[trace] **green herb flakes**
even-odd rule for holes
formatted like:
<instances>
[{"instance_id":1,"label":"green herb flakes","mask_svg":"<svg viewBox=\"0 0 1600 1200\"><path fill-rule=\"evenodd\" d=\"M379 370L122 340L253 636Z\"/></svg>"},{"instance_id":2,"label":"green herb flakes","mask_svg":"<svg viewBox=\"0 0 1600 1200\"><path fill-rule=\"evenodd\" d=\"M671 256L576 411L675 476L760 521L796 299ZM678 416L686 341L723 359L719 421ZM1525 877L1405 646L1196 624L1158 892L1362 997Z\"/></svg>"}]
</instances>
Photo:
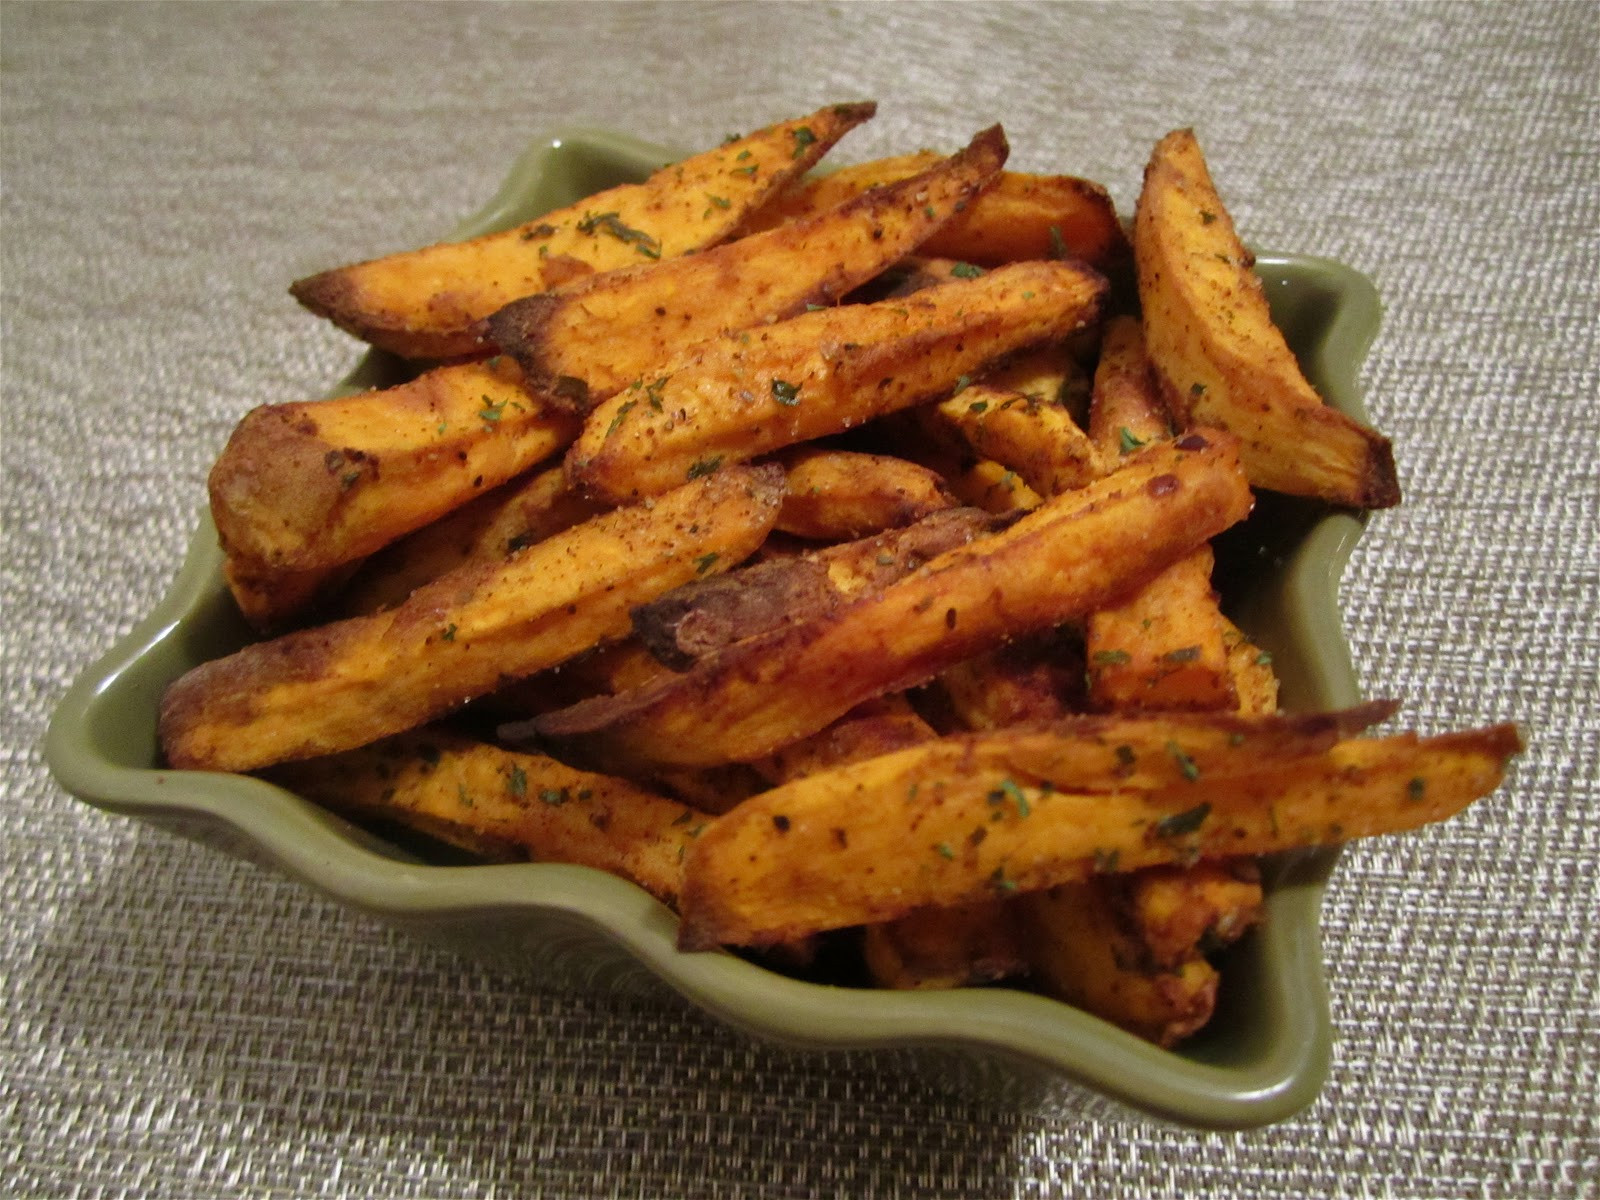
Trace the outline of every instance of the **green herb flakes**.
<instances>
[{"instance_id":1,"label":"green herb flakes","mask_svg":"<svg viewBox=\"0 0 1600 1200\"><path fill-rule=\"evenodd\" d=\"M1174 741L1168 741L1166 747L1184 778L1192 782L1198 779L1200 775L1200 769L1191 757Z\"/></svg>"},{"instance_id":2,"label":"green herb flakes","mask_svg":"<svg viewBox=\"0 0 1600 1200\"><path fill-rule=\"evenodd\" d=\"M1158 836L1164 838L1176 838L1196 832L1203 824L1209 815L1211 808L1210 803L1203 803L1190 809L1164 818L1156 824L1155 831Z\"/></svg>"},{"instance_id":3,"label":"green herb flakes","mask_svg":"<svg viewBox=\"0 0 1600 1200\"><path fill-rule=\"evenodd\" d=\"M721 454L698 460L689 466L686 473L687 479L692 480L703 478L715 473L720 468L723 458Z\"/></svg>"}]
</instances>

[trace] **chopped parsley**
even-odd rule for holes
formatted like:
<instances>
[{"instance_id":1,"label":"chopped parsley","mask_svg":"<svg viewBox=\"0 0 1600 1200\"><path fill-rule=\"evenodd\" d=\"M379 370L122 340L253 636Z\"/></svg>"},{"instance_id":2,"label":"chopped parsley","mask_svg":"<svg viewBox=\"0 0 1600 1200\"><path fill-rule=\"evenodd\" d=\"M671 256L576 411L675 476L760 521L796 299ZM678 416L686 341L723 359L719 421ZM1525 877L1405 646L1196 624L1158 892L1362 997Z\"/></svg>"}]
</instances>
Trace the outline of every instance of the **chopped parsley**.
<instances>
[{"instance_id":1,"label":"chopped parsley","mask_svg":"<svg viewBox=\"0 0 1600 1200\"><path fill-rule=\"evenodd\" d=\"M796 406L799 401L799 393L802 385L798 385L781 379L772 379L771 390L774 399L779 403L786 406Z\"/></svg>"},{"instance_id":2,"label":"chopped parsley","mask_svg":"<svg viewBox=\"0 0 1600 1200\"><path fill-rule=\"evenodd\" d=\"M1155 827L1156 834L1163 838L1174 838L1197 832L1209 815L1211 808L1210 803L1203 803L1190 809L1163 818Z\"/></svg>"},{"instance_id":3,"label":"chopped parsley","mask_svg":"<svg viewBox=\"0 0 1600 1200\"><path fill-rule=\"evenodd\" d=\"M657 240L641 230L635 229L622 222L619 213L613 211L599 214L587 214L575 225L578 231L589 236L601 231L627 244L633 245L641 254L649 258L656 259L660 257L660 245Z\"/></svg>"},{"instance_id":4,"label":"chopped parsley","mask_svg":"<svg viewBox=\"0 0 1600 1200\"><path fill-rule=\"evenodd\" d=\"M1198 779L1200 775L1200 769L1191 757L1174 741L1168 741L1166 745L1167 750L1174 760L1184 778L1192 782Z\"/></svg>"},{"instance_id":5,"label":"chopped parsley","mask_svg":"<svg viewBox=\"0 0 1600 1200\"><path fill-rule=\"evenodd\" d=\"M706 477L716 472L722 463L723 456L719 454L708 458L697 460L688 467L686 475L689 480L694 480Z\"/></svg>"},{"instance_id":6,"label":"chopped parsley","mask_svg":"<svg viewBox=\"0 0 1600 1200\"><path fill-rule=\"evenodd\" d=\"M950 268L950 274L955 277L966 279L977 278L983 274L983 270L975 265L964 262L959 262Z\"/></svg>"},{"instance_id":7,"label":"chopped parsley","mask_svg":"<svg viewBox=\"0 0 1600 1200\"><path fill-rule=\"evenodd\" d=\"M508 772L507 785L508 792L514 797L520 798L527 795L527 778L525 770L519 764L512 764Z\"/></svg>"},{"instance_id":8,"label":"chopped parsley","mask_svg":"<svg viewBox=\"0 0 1600 1200\"><path fill-rule=\"evenodd\" d=\"M797 159L803 156L807 148L816 142L816 136L809 127L803 126L792 132L796 143L792 158Z\"/></svg>"},{"instance_id":9,"label":"chopped parsley","mask_svg":"<svg viewBox=\"0 0 1600 1200\"><path fill-rule=\"evenodd\" d=\"M1146 445L1145 440L1139 438L1125 426L1121 426L1118 432L1120 453L1125 456Z\"/></svg>"},{"instance_id":10,"label":"chopped parsley","mask_svg":"<svg viewBox=\"0 0 1600 1200\"><path fill-rule=\"evenodd\" d=\"M720 554L716 552L711 552L694 559L697 575L702 575L706 573L719 558Z\"/></svg>"},{"instance_id":11,"label":"chopped parsley","mask_svg":"<svg viewBox=\"0 0 1600 1200\"><path fill-rule=\"evenodd\" d=\"M634 399L629 399L620 404L612 420L609 424L603 436L608 439L621 427L627 415L638 402Z\"/></svg>"}]
</instances>

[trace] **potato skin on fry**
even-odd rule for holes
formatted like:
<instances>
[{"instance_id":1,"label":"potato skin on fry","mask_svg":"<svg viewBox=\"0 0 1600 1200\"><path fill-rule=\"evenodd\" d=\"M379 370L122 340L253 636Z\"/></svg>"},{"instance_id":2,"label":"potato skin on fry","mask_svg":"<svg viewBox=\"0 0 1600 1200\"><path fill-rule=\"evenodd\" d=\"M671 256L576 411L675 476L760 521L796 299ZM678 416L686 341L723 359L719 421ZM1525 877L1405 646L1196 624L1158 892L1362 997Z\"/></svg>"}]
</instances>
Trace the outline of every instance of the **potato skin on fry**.
<instances>
[{"instance_id":1,"label":"potato skin on fry","mask_svg":"<svg viewBox=\"0 0 1600 1200\"><path fill-rule=\"evenodd\" d=\"M1421 740L1412 735L1343 741L1319 752L1262 759L1240 742L1236 768L1213 767L1176 737L1149 762L1135 751L1132 771L1177 769L1180 779L1142 787L1112 771L1068 779L1031 772L1019 761L977 770L965 759L952 771L929 770L929 759L950 754L940 742L822 773L755 797L711 825L688 853L679 944L686 949L762 943L901 915L925 904L951 905L1080 882L1099 872L1266 853L1412 829L1449 817L1500 785L1508 759L1523 747L1514 726L1496 726ZM1258 718L1264 729L1281 719Z\"/></svg>"},{"instance_id":2,"label":"potato skin on fry","mask_svg":"<svg viewBox=\"0 0 1600 1200\"><path fill-rule=\"evenodd\" d=\"M692 765L756 758L821 728L864 700L923 682L937 672L1022 634L1060 624L1121 595L1247 513L1252 500L1226 434L1210 433L1136 455L1116 475L1055 499L999 533L943 554L913 575L827 615L737 643L682 675L659 681L628 697L606 698L538 718L535 726L548 737L569 738L639 761Z\"/></svg>"},{"instance_id":3,"label":"potato skin on fry","mask_svg":"<svg viewBox=\"0 0 1600 1200\"><path fill-rule=\"evenodd\" d=\"M1177 130L1161 140L1150 159L1135 217L1134 246L1146 344L1169 408L1180 424L1225 428L1241 437L1246 468L1255 486L1359 508L1384 508L1400 503L1400 494L1390 441L1323 402L1303 376L1283 336L1272 321L1260 282L1251 270L1254 258L1243 246L1215 188L1192 130Z\"/></svg>"},{"instance_id":4,"label":"potato skin on fry","mask_svg":"<svg viewBox=\"0 0 1600 1200\"><path fill-rule=\"evenodd\" d=\"M623 184L509 230L457 243L444 243L327 271L296 282L290 292L309 309L366 342L407 358L449 358L481 351L479 322L511 301L581 277L642 261L676 257L728 238L746 212L815 164L844 134L874 116L876 105L867 102L829 106L805 117L780 123L662 169L640 184Z\"/></svg>"},{"instance_id":5,"label":"potato skin on fry","mask_svg":"<svg viewBox=\"0 0 1600 1200\"><path fill-rule=\"evenodd\" d=\"M173 767L235 771L350 749L430 720L509 681L564 661L599 643L628 633L628 607L751 554L771 528L781 501L783 478L780 467L732 468L644 506L605 514L496 563L465 567L418 590L395 610L298 631L198 666L173 683L162 699L159 733L165 756Z\"/></svg>"}]
</instances>

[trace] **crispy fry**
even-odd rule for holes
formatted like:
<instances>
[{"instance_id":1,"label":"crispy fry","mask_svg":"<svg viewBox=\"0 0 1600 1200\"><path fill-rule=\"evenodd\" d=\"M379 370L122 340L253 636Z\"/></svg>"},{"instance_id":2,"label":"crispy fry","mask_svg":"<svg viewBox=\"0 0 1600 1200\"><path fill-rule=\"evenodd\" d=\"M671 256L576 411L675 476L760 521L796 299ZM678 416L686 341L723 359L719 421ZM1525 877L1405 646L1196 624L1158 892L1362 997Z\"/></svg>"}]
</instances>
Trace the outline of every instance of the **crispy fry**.
<instances>
[{"instance_id":1,"label":"crispy fry","mask_svg":"<svg viewBox=\"0 0 1600 1200\"><path fill-rule=\"evenodd\" d=\"M1140 753L1178 718L1151 720L1152 735L1124 738L1133 762L1092 773L1038 772L1024 757L951 756L950 744L971 751L972 739L950 739L822 773L765 793L713 823L690 851L686 865L680 944L686 948L759 943L896 916L927 904L953 905L1080 882L1100 871L1266 853L1412 829L1443 819L1496 788L1522 741L1512 725L1422 739L1414 735L1346 740L1316 752L1264 756L1250 738L1206 754L1179 737ZM1262 730L1284 728L1285 719L1214 716L1190 721L1248 721ZM985 751L1017 737L988 734ZM1102 759L1117 752L1101 745Z\"/></svg>"},{"instance_id":2,"label":"crispy fry","mask_svg":"<svg viewBox=\"0 0 1600 1200\"><path fill-rule=\"evenodd\" d=\"M223 578L242 616L256 633L269 634L279 632L305 613L313 611L328 597L335 594L360 565L359 561L328 567L319 567L301 571L274 570L235 556L224 556Z\"/></svg>"},{"instance_id":3,"label":"crispy fry","mask_svg":"<svg viewBox=\"0 0 1600 1200\"><path fill-rule=\"evenodd\" d=\"M594 495L619 501L656 492L724 463L746 460L802 441L831 434L933 398L1016 350L1054 339L1095 318L1105 289L1105 281L1085 268L1063 263L1021 263L972 279L933 288L904 299L814 312L707 344L653 384L619 394L593 410L568 457L569 476Z\"/></svg>"},{"instance_id":4,"label":"crispy fry","mask_svg":"<svg viewBox=\"0 0 1600 1200\"><path fill-rule=\"evenodd\" d=\"M405 357L444 358L480 351L478 323L509 302L579 277L639 262L673 258L717 243L729 236L747 212L814 165L838 139L874 114L875 104L834 105L802 118L783 122L660 170L642 183L621 185L514 228L459 243L445 243L328 271L297 282L290 291L303 305L361 339Z\"/></svg>"},{"instance_id":5,"label":"crispy fry","mask_svg":"<svg viewBox=\"0 0 1600 1200\"><path fill-rule=\"evenodd\" d=\"M923 248L927 254L984 265L1031 259L1076 258L1103 268L1127 256L1128 244L1108 193L1099 185L1079 178L1004 172L959 216L936 233ZM924 170L939 157L931 151L857 164L799 182L752 214L743 230L748 233L769 229L823 210L872 188L885 186Z\"/></svg>"},{"instance_id":6,"label":"crispy fry","mask_svg":"<svg viewBox=\"0 0 1600 1200\"><path fill-rule=\"evenodd\" d=\"M416 588L468 563L493 561L599 514L599 507L577 494L568 485L560 465L542 469L497 487L380 550L365 561L341 594L341 608L346 616L370 613L399 604Z\"/></svg>"},{"instance_id":7,"label":"crispy fry","mask_svg":"<svg viewBox=\"0 0 1600 1200\"><path fill-rule=\"evenodd\" d=\"M249 564L277 571L304 571L347 563L371 553L555 454L574 438L578 424L569 412L525 388L515 362L501 359L437 369L399 387L328 400L257 407L241 421L209 475L211 510L225 551Z\"/></svg>"},{"instance_id":8,"label":"crispy fry","mask_svg":"<svg viewBox=\"0 0 1600 1200\"><path fill-rule=\"evenodd\" d=\"M1144 957L1157 968L1175 968L1197 952L1209 952L1234 942L1261 919L1263 896L1259 869L1251 859L1216 859L1183 867L1159 866L1097 880L1117 887L1131 927L1137 931Z\"/></svg>"},{"instance_id":9,"label":"crispy fry","mask_svg":"<svg viewBox=\"0 0 1600 1200\"><path fill-rule=\"evenodd\" d=\"M956 665L938 676L937 687L951 715L967 730L990 730L1056 720L1082 709L1075 703L1082 698L1084 674L1082 640L1069 630L1051 629L1012 642L996 650Z\"/></svg>"},{"instance_id":10,"label":"crispy fry","mask_svg":"<svg viewBox=\"0 0 1600 1200\"><path fill-rule=\"evenodd\" d=\"M1271 664L1271 656L1252 643L1233 623L1225 620L1223 637L1227 654L1227 666L1235 695L1237 711L1255 714L1273 713L1278 710L1278 680Z\"/></svg>"},{"instance_id":11,"label":"crispy fry","mask_svg":"<svg viewBox=\"0 0 1600 1200\"><path fill-rule=\"evenodd\" d=\"M863 703L818 733L793 743L752 764L772 785L781 784L827 768L861 760L933 740L937 736L934 730L914 709L903 694L896 693Z\"/></svg>"},{"instance_id":12,"label":"crispy fry","mask_svg":"<svg viewBox=\"0 0 1600 1200\"><path fill-rule=\"evenodd\" d=\"M1247 513L1251 499L1225 434L1187 437L1188 446L1153 447L1104 480L1056 498L998 533L941 555L916 574L827 615L789 625L730 647L681 676L657 682L628 697L608 698L537 719L536 728L545 735L604 743L608 753L662 763L703 764L756 758L821 728L866 699L921 683L946 668L1020 635L1060 624L1119 596Z\"/></svg>"},{"instance_id":13,"label":"crispy fry","mask_svg":"<svg viewBox=\"0 0 1600 1200\"><path fill-rule=\"evenodd\" d=\"M1172 437L1172 430L1157 381L1150 363L1140 322L1134 317L1119 315L1106 320L1099 359L1094 375L1088 417L1088 436L1108 466L1143 445Z\"/></svg>"},{"instance_id":14,"label":"crispy fry","mask_svg":"<svg viewBox=\"0 0 1600 1200\"><path fill-rule=\"evenodd\" d=\"M900 990L944 989L993 982L1023 973L1029 966L1025 935L1016 906L1004 900L988 899L954 907L919 909L893 921L869 925L862 932L862 958L875 985Z\"/></svg>"},{"instance_id":15,"label":"crispy fry","mask_svg":"<svg viewBox=\"0 0 1600 1200\"><path fill-rule=\"evenodd\" d=\"M1211 580L1214 554L1204 546L1165 569L1124 602L1095 611L1086 622L1086 654L1091 706L1102 711L1220 710L1235 707L1236 698L1227 656L1226 627Z\"/></svg>"},{"instance_id":16,"label":"crispy fry","mask_svg":"<svg viewBox=\"0 0 1600 1200\"><path fill-rule=\"evenodd\" d=\"M785 502L776 528L804 538L833 542L858 539L884 530L910 524L935 511L956 506L956 500L937 473L904 459L884 455L806 447L782 456L788 480Z\"/></svg>"},{"instance_id":17,"label":"crispy fry","mask_svg":"<svg viewBox=\"0 0 1600 1200\"><path fill-rule=\"evenodd\" d=\"M632 611L632 622L640 644L662 664L680 672L724 647L790 623L831 612L850 597L881 588L919 569L931 558L996 527L973 509L940 511L916 523L872 537L752 564L727 574L690 582Z\"/></svg>"},{"instance_id":18,"label":"crispy fry","mask_svg":"<svg viewBox=\"0 0 1600 1200\"><path fill-rule=\"evenodd\" d=\"M1226 640L1229 624L1222 614L1212 583L1214 556L1207 546L1176 562L1122 602L1091 614L1085 626L1090 705L1105 712L1226 709L1236 704ZM1096 373L1090 411L1090 435L1104 460L1113 463L1146 444L1170 437L1138 323L1127 317L1110 320Z\"/></svg>"},{"instance_id":19,"label":"crispy fry","mask_svg":"<svg viewBox=\"0 0 1600 1200\"><path fill-rule=\"evenodd\" d=\"M550 391L566 380L581 382L585 410L634 382L642 384L667 371L687 346L833 303L901 258L964 206L1003 164L1008 148L999 126L976 135L968 149L893 187L868 193L815 216L697 254L612 272L523 298L496 312L488 321L491 340L517 357L532 383Z\"/></svg>"},{"instance_id":20,"label":"crispy fry","mask_svg":"<svg viewBox=\"0 0 1600 1200\"><path fill-rule=\"evenodd\" d=\"M926 410L928 418L955 430L978 457L992 461L1013 474L1039 498L1078 488L1104 473L1101 456L1065 408L1053 402L1042 402L1003 384L977 384Z\"/></svg>"},{"instance_id":21,"label":"crispy fry","mask_svg":"<svg viewBox=\"0 0 1600 1200\"><path fill-rule=\"evenodd\" d=\"M337 755L278 766L265 774L274 782L335 811L360 819L390 820L492 860L566 863L602 869L635 883L670 906L677 899L685 851L708 816L614 777L574 769L544 755L511 752L438 728L423 728Z\"/></svg>"},{"instance_id":22,"label":"crispy fry","mask_svg":"<svg viewBox=\"0 0 1600 1200\"><path fill-rule=\"evenodd\" d=\"M466 567L418 590L395 610L292 633L197 667L175 681L162 699L159 736L168 762L177 768L241 770L351 749L432 719L508 680L554 665L628 631L628 608L725 563L734 564L754 550L770 528L782 498L782 470L773 466L727 470L644 506L606 514L495 563Z\"/></svg>"},{"instance_id":23,"label":"crispy fry","mask_svg":"<svg viewBox=\"0 0 1600 1200\"><path fill-rule=\"evenodd\" d=\"M1354 507L1382 509L1401 500L1390 442L1322 401L1302 374L1280 331L1273 325L1261 284L1251 270L1254 258L1241 242L1217 192L1192 130L1179 130L1162 139L1149 161L1135 219L1134 245L1147 349L1173 416L1186 425L1227 428L1242 439L1245 464L1253 485Z\"/></svg>"},{"instance_id":24,"label":"crispy fry","mask_svg":"<svg viewBox=\"0 0 1600 1200\"><path fill-rule=\"evenodd\" d=\"M1205 958L1192 951L1177 962L1161 968L1143 961L1143 945L1124 925L1111 893L1095 879L1061 885L1019 897L1018 916L1030 954L1030 966L1047 992L1161 1046L1171 1046L1201 1028L1212 1016L1220 974Z\"/></svg>"}]
</instances>

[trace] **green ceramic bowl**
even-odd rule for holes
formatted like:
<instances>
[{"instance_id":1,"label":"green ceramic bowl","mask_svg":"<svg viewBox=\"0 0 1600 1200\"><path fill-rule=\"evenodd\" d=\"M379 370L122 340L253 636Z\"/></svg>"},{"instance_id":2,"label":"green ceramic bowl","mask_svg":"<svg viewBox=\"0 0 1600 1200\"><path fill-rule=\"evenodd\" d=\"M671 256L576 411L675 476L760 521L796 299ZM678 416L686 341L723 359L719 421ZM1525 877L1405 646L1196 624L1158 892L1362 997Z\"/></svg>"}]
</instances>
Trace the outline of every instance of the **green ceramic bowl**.
<instances>
[{"instance_id":1,"label":"green ceramic bowl","mask_svg":"<svg viewBox=\"0 0 1600 1200\"><path fill-rule=\"evenodd\" d=\"M1268 864L1268 920L1228 955L1217 1015L1206 1031L1177 1052L1158 1049L1066 1005L1019 990L990 988L934 993L875 992L797 981L725 953L678 953L673 915L638 888L595 870L554 864L448 866L425 863L287 792L246 776L162 770L156 739L157 702L166 686L186 669L236 648L249 638L223 586L214 530L203 517L182 569L156 610L74 684L54 715L45 744L48 764L63 788L100 809L142 819L274 868L345 904L439 943L516 964L540 981L587 989L669 988L726 1023L783 1044L819 1051L872 1048L874 1066L913 1068L938 1086L1036 1110L1079 1114L1124 1106L1200 1127L1243 1128L1280 1120L1313 1100L1326 1073L1331 1037L1319 938L1319 906L1336 852L1302 852ZM1287 709L1345 706L1359 699L1335 595L1339 574L1363 526L1358 516L1265 496L1255 515L1218 546L1226 600L1236 620L1274 656ZM1378 296L1365 278L1333 261L1263 254L1257 263L1278 320L1312 381L1331 403L1361 418L1356 373L1379 322ZM621 181L636 179L675 156L665 149L606 132L577 129L534 145L520 158L497 197L455 232L459 238L517 223ZM385 362L371 355L344 386L383 377Z\"/></svg>"}]
</instances>

